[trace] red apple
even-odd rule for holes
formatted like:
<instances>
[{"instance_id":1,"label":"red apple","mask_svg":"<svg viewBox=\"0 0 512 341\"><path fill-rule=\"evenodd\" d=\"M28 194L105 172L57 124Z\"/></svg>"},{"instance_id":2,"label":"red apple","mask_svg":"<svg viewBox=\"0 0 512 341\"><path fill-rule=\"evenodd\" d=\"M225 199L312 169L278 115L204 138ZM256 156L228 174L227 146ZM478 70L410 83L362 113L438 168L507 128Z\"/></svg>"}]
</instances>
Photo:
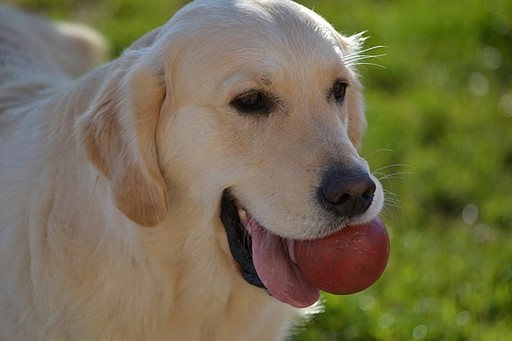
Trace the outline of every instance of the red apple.
<instances>
[{"instance_id":1,"label":"red apple","mask_svg":"<svg viewBox=\"0 0 512 341\"><path fill-rule=\"evenodd\" d=\"M389 239L387 231L384 225L378 218L366 224L357 226L348 226L335 233L320 239L312 240L296 241L293 246L294 260L300 272L307 281L319 289L332 294L351 294L364 290L374 283L382 274L387 264L389 256Z\"/></svg>"}]
</instances>

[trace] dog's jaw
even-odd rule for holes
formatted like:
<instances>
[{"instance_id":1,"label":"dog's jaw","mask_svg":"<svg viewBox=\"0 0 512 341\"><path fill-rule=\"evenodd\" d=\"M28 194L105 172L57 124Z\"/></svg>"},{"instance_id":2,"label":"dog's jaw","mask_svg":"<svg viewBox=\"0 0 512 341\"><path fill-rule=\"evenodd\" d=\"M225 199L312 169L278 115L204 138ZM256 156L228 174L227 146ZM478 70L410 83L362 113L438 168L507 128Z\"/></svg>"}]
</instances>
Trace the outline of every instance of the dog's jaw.
<instances>
[{"instance_id":1,"label":"dog's jaw","mask_svg":"<svg viewBox=\"0 0 512 341\"><path fill-rule=\"evenodd\" d=\"M258 275L254 266L251 249L252 243L252 239L248 231L246 231L241 223L235 201L226 190L222 198L221 209L221 219L226 230L229 247L235 261L239 264L243 278L250 284L260 288L265 288L265 287Z\"/></svg>"},{"instance_id":2,"label":"dog's jaw","mask_svg":"<svg viewBox=\"0 0 512 341\"><path fill-rule=\"evenodd\" d=\"M280 301L297 308L304 308L312 305L319 300L319 290L308 283L300 273L293 261L288 246L294 244L287 240L272 233L259 224L246 210L239 205L229 193L225 190L221 205L221 219L225 227L231 254L240 267L243 278L250 284L260 288L266 289L268 293Z\"/></svg>"}]
</instances>

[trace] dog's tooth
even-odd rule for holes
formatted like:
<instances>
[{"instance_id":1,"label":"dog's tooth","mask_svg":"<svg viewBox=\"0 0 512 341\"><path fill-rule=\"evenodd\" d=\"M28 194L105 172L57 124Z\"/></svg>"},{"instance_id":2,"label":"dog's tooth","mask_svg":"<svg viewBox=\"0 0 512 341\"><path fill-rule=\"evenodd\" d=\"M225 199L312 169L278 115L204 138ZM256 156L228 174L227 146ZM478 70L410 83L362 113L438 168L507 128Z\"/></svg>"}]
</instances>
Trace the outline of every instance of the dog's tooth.
<instances>
[{"instance_id":1,"label":"dog's tooth","mask_svg":"<svg viewBox=\"0 0 512 341\"><path fill-rule=\"evenodd\" d=\"M240 208L238 208L238 213L240 220L244 226L247 225L248 220L247 213L244 209Z\"/></svg>"},{"instance_id":2,"label":"dog's tooth","mask_svg":"<svg viewBox=\"0 0 512 341\"><path fill-rule=\"evenodd\" d=\"M297 263L295 255L295 242L292 240L288 240L288 242L287 247L289 256L291 260L294 264L298 264Z\"/></svg>"}]
</instances>

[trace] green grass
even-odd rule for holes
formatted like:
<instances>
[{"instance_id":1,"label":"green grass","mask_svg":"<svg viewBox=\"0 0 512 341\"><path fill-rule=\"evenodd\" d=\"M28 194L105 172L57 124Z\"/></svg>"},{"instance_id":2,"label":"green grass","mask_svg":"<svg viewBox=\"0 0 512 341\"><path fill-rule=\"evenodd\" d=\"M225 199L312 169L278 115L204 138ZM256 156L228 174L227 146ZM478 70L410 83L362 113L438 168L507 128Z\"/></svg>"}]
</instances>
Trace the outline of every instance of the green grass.
<instances>
[{"instance_id":1,"label":"green grass","mask_svg":"<svg viewBox=\"0 0 512 341\"><path fill-rule=\"evenodd\" d=\"M390 230L392 249L389 267L377 284L362 293L345 297L325 296L326 312L317 316L293 340L508 340L512 334L512 14L512 2L504 0L400 1L367 0L353 1L310 0L302 2L325 17L338 29L346 33L368 31L367 47L384 45L370 53L385 55L369 61L383 66L361 65L360 69L366 89L369 126L362 153L379 175L389 194L384 218ZM115 55L133 40L152 28L163 23L187 1L158 0L154 1L132 0L83 1L61 0L9 0L27 8L45 12L57 18L80 19L97 27L112 41Z\"/></svg>"}]
</instances>

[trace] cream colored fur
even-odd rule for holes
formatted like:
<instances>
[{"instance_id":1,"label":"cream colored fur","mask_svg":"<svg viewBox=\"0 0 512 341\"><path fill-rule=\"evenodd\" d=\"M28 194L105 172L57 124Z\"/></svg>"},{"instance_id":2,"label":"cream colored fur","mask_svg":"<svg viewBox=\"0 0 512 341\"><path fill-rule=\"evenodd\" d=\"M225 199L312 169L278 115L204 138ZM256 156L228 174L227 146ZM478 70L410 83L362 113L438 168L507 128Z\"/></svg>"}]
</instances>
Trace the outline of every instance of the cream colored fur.
<instances>
[{"instance_id":1,"label":"cream colored fur","mask_svg":"<svg viewBox=\"0 0 512 341\"><path fill-rule=\"evenodd\" d=\"M219 217L221 192L229 187L260 222L283 237L300 238L319 236L326 217L306 199L328 161L365 164L356 152L364 126L360 87L351 64L342 60L358 48L357 38L342 37L314 13L289 1L197 1L184 8L171 21L138 40L116 60L74 79L99 61L106 51L102 38L89 29L71 25L55 26L39 18L8 9L0 9L0 340L276 340L285 338L302 312L275 300L264 291L246 283L240 275L228 249L225 232ZM236 112L229 104L234 96L251 88L264 88L282 96L281 110L266 117L246 117ZM336 77L343 77L349 84L346 101L341 109L328 100L326 92ZM382 207L382 191L379 185L372 208L359 220L371 220Z\"/></svg>"}]
</instances>

